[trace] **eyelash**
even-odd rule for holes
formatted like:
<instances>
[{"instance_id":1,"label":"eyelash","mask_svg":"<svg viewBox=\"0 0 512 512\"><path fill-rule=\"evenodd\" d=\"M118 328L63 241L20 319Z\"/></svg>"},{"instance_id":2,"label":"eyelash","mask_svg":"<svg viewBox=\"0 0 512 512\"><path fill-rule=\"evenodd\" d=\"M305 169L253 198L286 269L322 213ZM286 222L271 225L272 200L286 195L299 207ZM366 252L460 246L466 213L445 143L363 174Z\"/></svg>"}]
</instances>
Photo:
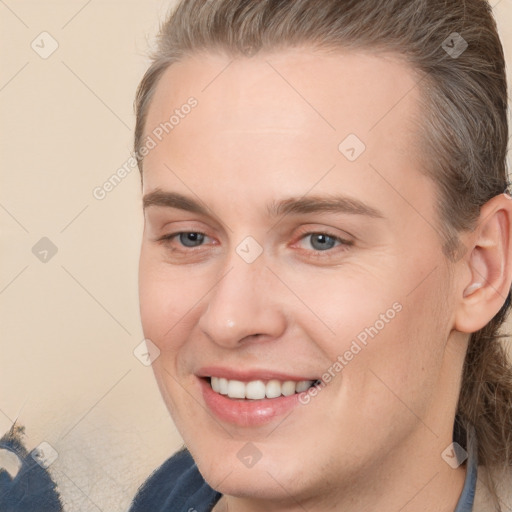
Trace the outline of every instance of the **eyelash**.
<instances>
[{"instance_id":1,"label":"eyelash","mask_svg":"<svg viewBox=\"0 0 512 512\"><path fill-rule=\"evenodd\" d=\"M353 245L353 242L342 238L327 231L306 231L301 233L298 241L301 241L309 236L320 235L327 236L339 244L331 248L322 251L313 249L301 249L301 251L305 251L315 258L322 258L331 256L339 251L345 251L349 247ZM208 237L205 233L198 231L180 231L178 232L165 235L158 239L159 242L170 243L182 234L189 234L191 233ZM188 247L180 244L180 249L176 249L179 251L192 253L200 249L202 245L194 247Z\"/></svg>"},{"instance_id":2,"label":"eyelash","mask_svg":"<svg viewBox=\"0 0 512 512\"><path fill-rule=\"evenodd\" d=\"M301 251L305 251L310 254L310 256L317 258L323 258L332 256L337 253L341 251L345 251L354 244L353 242L340 237L328 231L308 231L306 230L300 234L298 241L299 242L305 239L310 236L317 235L321 235L326 236L334 240L338 244L331 248L322 251L313 249L301 249Z\"/></svg>"}]
</instances>

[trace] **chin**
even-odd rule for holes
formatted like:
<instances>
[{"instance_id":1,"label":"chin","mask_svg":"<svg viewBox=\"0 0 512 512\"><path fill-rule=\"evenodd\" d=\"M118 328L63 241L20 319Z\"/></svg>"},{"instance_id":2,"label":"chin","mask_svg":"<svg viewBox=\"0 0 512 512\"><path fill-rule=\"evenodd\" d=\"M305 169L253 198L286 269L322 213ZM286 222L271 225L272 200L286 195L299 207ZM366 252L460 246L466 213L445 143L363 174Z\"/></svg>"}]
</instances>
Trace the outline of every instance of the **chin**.
<instances>
[{"instance_id":1,"label":"chin","mask_svg":"<svg viewBox=\"0 0 512 512\"><path fill-rule=\"evenodd\" d=\"M269 448L267 454L265 447L258 443L261 448L260 459L249 443L237 441L224 441L220 443L215 440L210 440L207 445L219 447L214 451L196 453L190 450L199 470L209 485L222 494L238 497L277 500L289 499L291 495L302 493L307 489L310 469L304 466L304 458L299 456L296 447L288 453L279 455ZM248 467L243 463L244 455L252 453L255 457L252 461L247 460Z\"/></svg>"}]
</instances>

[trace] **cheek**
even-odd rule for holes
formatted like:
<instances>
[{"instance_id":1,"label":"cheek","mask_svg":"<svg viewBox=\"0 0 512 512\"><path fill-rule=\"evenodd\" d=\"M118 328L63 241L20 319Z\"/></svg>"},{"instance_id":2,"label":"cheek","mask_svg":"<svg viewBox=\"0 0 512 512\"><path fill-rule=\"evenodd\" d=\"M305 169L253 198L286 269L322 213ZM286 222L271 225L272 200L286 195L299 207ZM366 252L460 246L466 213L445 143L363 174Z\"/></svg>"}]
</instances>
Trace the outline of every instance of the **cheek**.
<instances>
[{"instance_id":1,"label":"cheek","mask_svg":"<svg viewBox=\"0 0 512 512\"><path fill-rule=\"evenodd\" d=\"M450 293L449 277L440 267L429 276L433 266L421 269L414 265L402 265L399 272L397 268L379 277L373 272L359 275L355 272L338 280L322 278L304 280L301 288L297 287L303 297L308 297L308 307L317 313L323 322L309 318L301 320L303 329L321 346L333 366L337 360L338 366L322 369L343 377L332 381L350 387L352 396L368 399L378 396L382 404L389 400L397 402L390 389L398 393L403 400L410 404L417 397L424 401L433 388L442 366L445 345L450 332L451 307L447 298ZM329 332L324 324L328 325L334 332Z\"/></svg>"},{"instance_id":2,"label":"cheek","mask_svg":"<svg viewBox=\"0 0 512 512\"><path fill-rule=\"evenodd\" d=\"M169 266L161 261L161 257L151 254L150 250L142 248L139 267L139 296L141 320L145 337L151 339L159 348L163 352L176 349L175 341L182 339L183 330L189 327L194 316L194 308L204 294L196 281L188 279L186 269L175 269L171 272Z\"/></svg>"},{"instance_id":3,"label":"cheek","mask_svg":"<svg viewBox=\"0 0 512 512\"><path fill-rule=\"evenodd\" d=\"M150 339L162 350L161 344L166 332L170 328L172 319L180 313L171 309L176 302L170 300L170 296L173 292L165 284L162 280L158 279L157 274L150 268L141 268L139 275L139 296L141 320L145 337Z\"/></svg>"},{"instance_id":4,"label":"cheek","mask_svg":"<svg viewBox=\"0 0 512 512\"><path fill-rule=\"evenodd\" d=\"M401 306L400 311L372 337L368 337L366 346L357 357L354 365L347 368L347 378L352 381L353 387L360 390L361 397L373 398L366 410L376 413L395 415L403 412L408 415L407 407L421 417L425 414L436 390L436 384L443 366L445 346L450 330L450 319L451 311L446 299L447 289L443 279L432 279L411 293L405 287L395 295ZM375 322L374 327L382 326Z\"/></svg>"},{"instance_id":5,"label":"cheek","mask_svg":"<svg viewBox=\"0 0 512 512\"><path fill-rule=\"evenodd\" d=\"M380 338L400 316L400 296L395 284L373 270L352 267L330 272L317 272L284 275L284 279L300 299L292 315L294 319L315 343L320 345L329 358L333 361L351 347L353 341L357 340L362 347L373 339Z\"/></svg>"}]
</instances>

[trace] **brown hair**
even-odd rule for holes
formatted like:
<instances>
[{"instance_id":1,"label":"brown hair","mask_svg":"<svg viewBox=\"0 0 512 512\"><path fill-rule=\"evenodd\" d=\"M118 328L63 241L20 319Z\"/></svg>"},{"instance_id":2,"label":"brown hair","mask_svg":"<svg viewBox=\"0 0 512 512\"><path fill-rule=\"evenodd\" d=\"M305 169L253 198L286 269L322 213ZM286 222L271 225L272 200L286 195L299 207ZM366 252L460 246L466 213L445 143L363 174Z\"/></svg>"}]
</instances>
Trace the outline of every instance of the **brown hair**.
<instances>
[{"instance_id":1,"label":"brown hair","mask_svg":"<svg viewBox=\"0 0 512 512\"><path fill-rule=\"evenodd\" d=\"M473 229L483 203L508 189L506 158L508 135L507 112L507 91L504 56L490 5L482 0L183 0L161 28L152 63L139 85L135 103L136 112L135 151L140 150L148 107L159 78L170 65L188 55L202 51L221 51L234 56L250 56L254 53L307 45L324 50L349 49L383 50L403 56L418 75L424 118L421 124L421 142L425 156L425 171L438 185L439 228L447 255L451 258L461 257L457 232ZM498 332L510 308L510 292L500 312L481 330L471 335L464 367L455 432L473 425L477 436L479 463L490 468L501 469L512 466L512 370ZM491 479L491 489L499 511L496 493ZM463 435L458 441L465 446ZM140 160L141 177L143 164Z\"/></svg>"}]
</instances>

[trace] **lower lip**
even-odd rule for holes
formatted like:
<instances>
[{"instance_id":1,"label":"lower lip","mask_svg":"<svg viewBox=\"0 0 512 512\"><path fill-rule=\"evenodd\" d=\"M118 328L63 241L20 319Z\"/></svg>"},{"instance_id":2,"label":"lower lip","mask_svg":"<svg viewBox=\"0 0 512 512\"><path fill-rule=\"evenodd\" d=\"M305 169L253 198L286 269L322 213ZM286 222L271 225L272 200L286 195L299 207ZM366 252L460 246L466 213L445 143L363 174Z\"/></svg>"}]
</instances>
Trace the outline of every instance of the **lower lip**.
<instances>
[{"instance_id":1,"label":"lower lip","mask_svg":"<svg viewBox=\"0 0 512 512\"><path fill-rule=\"evenodd\" d=\"M299 404L299 394L297 394L270 399L250 400L246 399L233 399L215 392L211 387L210 383L205 379L199 378L204 399L209 409L220 419L226 422L245 427L257 426L265 424L280 416L282 416L289 412Z\"/></svg>"}]
</instances>

